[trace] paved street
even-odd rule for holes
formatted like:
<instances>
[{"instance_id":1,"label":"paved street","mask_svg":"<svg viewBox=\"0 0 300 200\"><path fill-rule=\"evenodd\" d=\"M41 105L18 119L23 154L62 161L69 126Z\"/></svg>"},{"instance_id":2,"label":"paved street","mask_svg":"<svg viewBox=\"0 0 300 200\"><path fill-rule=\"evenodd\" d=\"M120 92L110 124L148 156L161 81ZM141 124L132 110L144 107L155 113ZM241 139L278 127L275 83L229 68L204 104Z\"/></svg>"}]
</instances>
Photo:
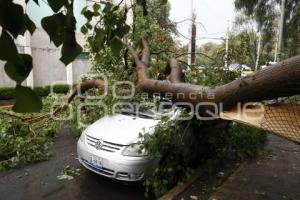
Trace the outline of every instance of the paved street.
<instances>
[{"instance_id":1,"label":"paved street","mask_svg":"<svg viewBox=\"0 0 300 200\"><path fill-rule=\"evenodd\" d=\"M219 183L217 176L204 174L197 179L193 184L178 196L177 195L176 200L187 200L192 198L196 199L225 200L300 200L300 146L294 143L273 135L270 135L263 154L243 164L219 187L215 190L215 183ZM209 198L207 194L214 192ZM219 167L222 169L223 165Z\"/></svg>"},{"instance_id":2,"label":"paved street","mask_svg":"<svg viewBox=\"0 0 300 200\"><path fill-rule=\"evenodd\" d=\"M110 200L120 199L124 200L128 199L132 200L137 199L144 199L142 184L132 184L128 185L112 181L90 172L81 167L76 159L76 140L68 133L69 129L63 128L58 134L53 147L55 153L54 157L47 161L34 164L24 167L4 172L0 172L0 199L7 200L37 200L41 199L52 200L62 199L67 200L74 200L78 199L82 200L86 199L91 200L101 199ZM67 165L81 169L80 176L74 176L74 180L58 180L57 177Z\"/></svg>"},{"instance_id":3,"label":"paved street","mask_svg":"<svg viewBox=\"0 0 300 200\"><path fill-rule=\"evenodd\" d=\"M239 199L256 200L299 200L300 198L300 146L294 143L275 136L271 136L269 142L266 147L267 150L271 150L271 154L266 156L261 156L249 162L238 170L218 189L216 193L212 195L211 200L241 200Z\"/></svg>"}]
</instances>

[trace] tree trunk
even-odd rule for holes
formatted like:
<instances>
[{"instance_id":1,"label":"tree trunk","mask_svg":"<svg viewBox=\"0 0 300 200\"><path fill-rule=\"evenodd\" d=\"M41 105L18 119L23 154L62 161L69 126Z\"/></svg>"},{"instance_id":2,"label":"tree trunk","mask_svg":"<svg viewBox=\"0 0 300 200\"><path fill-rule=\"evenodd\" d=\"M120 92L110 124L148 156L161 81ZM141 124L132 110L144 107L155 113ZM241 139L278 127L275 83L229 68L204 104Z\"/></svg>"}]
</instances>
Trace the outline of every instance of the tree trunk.
<instances>
[{"instance_id":1,"label":"tree trunk","mask_svg":"<svg viewBox=\"0 0 300 200\"><path fill-rule=\"evenodd\" d=\"M185 83L180 83L181 72L178 67L176 60L172 59L168 62L171 69L169 81L154 80L147 77L146 72L150 58L150 51L147 42L143 40L143 45L144 47L142 59L140 60L136 53L128 43L126 43L128 49L135 61L138 80L137 86L140 91L152 94L154 93L167 94L176 102L188 102L196 105L201 102L211 102L219 104L222 103L225 110L231 108L237 104L237 103L254 102L282 97L292 96L300 94L300 55L288 59L266 68L246 77L240 78L225 85L213 88L214 87L207 87Z\"/></svg>"},{"instance_id":2,"label":"tree trunk","mask_svg":"<svg viewBox=\"0 0 300 200\"><path fill-rule=\"evenodd\" d=\"M268 67L253 74L233 81L227 84L217 87L207 87L185 83L182 82L183 73L181 67L174 58L170 58L167 63L166 70L168 77L165 81L151 79L146 76L146 71L150 64L150 50L147 42L143 40L143 49L142 54L140 57L126 41L124 43L134 60L137 77L136 92L145 92L151 94L158 94L170 97L173 101L178 102L190 103L196 106L200 103L205 103L216 104L213 108L212 105L201 106L198 111L203 113L207 110L218 108L218 113L222 118L244 123L274 132L284 137L295 141L300 142L299 122L299 107L288 106L285 108L297 108L292 115L290 109L280 112L279 107L272 107L264 106L268 109L264 113L265 121L250 121L241 117L234 116L235 111L231 111L236 108L238 103L255 102L272 99L280 97L286 97L300 95L300 55L288 59ZM77 86L68 97L63 105L57 108L54 112L44 115L37 116L23 120L28 123L34 123L50 117L59 113L66 108L69 103L73 100L76 95L83 93L91 88L98 88L105 91L109 90L109 86L103 80L88 80ZM283 114L290 117L289 124L286 117L276 119L281 123L280 131L277 126L277 122L273 123L273 114L279 116ZM292 121L292 133L284 126L289 126ZM122 94L129 94L132 92L124 90ZM258 125L260 122L265 124ZM229 111L225 116L226 111Z\"/></svg>"}]
</instances>

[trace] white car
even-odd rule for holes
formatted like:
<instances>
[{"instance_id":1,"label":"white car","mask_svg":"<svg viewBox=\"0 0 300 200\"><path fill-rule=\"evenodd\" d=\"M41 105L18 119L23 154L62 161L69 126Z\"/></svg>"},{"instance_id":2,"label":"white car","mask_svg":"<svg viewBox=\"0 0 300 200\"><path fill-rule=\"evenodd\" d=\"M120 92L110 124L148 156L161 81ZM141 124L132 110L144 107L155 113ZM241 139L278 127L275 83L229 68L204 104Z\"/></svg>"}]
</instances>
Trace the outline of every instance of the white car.
<instances>
[{"instance_id":1,"label":"white car","mask_svg":"<svg viewBox=\"0 0 300 200\"><path fill-rule=\"evenodd\" d=\"M139 134L145 132L150 133L148 134L154 133L154 128L160 122L155 117L155 113L149 110L146 112L139 113L124 111L117 115L103 117L85 129L77 143L77 150L79 162L86 168L100 175L113 179L125 181L138 181L143 180L145 176L150 175L157 165L158 163L158 159L149 159L145 150L141 152L140 145L136 143L139 139ZM172 110L172 118L178 116L181 110Z\"/></svg>"}]
</instances>

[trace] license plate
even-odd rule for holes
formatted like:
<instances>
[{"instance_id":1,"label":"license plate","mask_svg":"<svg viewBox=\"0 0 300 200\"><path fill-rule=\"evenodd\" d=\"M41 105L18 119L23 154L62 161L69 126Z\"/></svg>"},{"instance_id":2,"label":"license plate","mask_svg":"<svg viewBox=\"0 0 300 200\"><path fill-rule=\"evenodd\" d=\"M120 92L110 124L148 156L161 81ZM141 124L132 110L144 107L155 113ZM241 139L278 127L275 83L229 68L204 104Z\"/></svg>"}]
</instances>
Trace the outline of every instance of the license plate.
<instances>
[{"instance_id":1,"label":"license plate","mask_svg":"<svg viewBox=\"0 0 300 200\"><path fill-rule=\"evenodd\" d=\"M91 156L91 163L94 167L101 168L103 167L103 159L99 157L95 156Z\"/></svg>"}]
</instances>

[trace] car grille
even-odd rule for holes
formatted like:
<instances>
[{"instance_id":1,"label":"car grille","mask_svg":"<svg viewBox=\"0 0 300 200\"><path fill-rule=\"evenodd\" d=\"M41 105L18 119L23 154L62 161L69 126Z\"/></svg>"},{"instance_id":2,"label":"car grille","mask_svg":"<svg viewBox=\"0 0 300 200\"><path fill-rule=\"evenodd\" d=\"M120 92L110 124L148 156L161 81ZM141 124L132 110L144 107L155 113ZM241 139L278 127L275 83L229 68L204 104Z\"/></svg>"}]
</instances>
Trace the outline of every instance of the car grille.
<instances>
[{"instance_id":1,"label":"car grille","mask_svg":"<svg viewBox=\"0 0 300 200\"><path fill-rule=\"evenodd\" d=\"M120 150L124 145L117 144L105 141L103 141L103 145L100 150L106 151L109 152L116 152ZM87 144L93 147L95 147L96 142L100 139L98 139L88 135L86 135L86 140Z\"/></svg>"}]
</instances>

